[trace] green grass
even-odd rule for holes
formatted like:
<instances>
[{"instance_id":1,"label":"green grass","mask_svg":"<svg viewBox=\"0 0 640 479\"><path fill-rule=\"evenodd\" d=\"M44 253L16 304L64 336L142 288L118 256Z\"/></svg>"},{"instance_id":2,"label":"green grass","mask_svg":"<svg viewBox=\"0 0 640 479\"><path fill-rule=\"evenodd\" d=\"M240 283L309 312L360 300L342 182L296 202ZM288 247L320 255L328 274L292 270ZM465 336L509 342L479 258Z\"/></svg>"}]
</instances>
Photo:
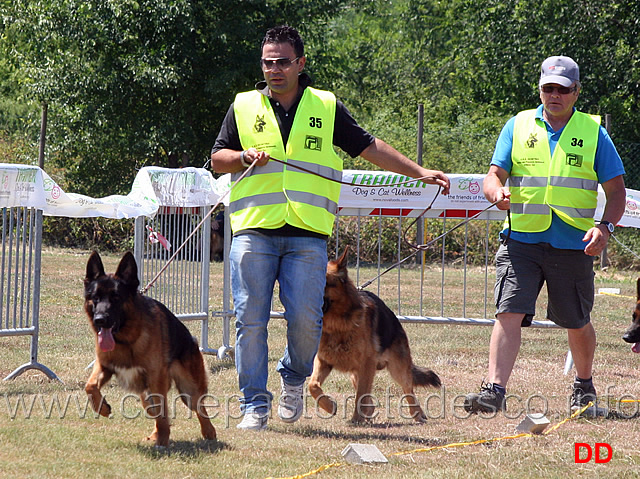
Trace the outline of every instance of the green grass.
<instances>
[{"instance_id":1,"label":"green grass","mask_svg":"<svg viewBox=\"0 0 640 479\"><path fill-rule=\"evenodd\" d=\"M305 417L290 426L273 417L266 432L248 433L235 429L239 419L237 379L233 363L206 356L212 407L208 408L218 432L218 442L209 443L200 437L198 423L181 403L175 406L169 451L159 452L141 439L150 433L154 424L143 416L137 400L112 381L102 390L115 410L111 418L97 418L87 406L84 387L94 348L92 334L82 308L82 280L88 252L46 248L43 257L39 361L54 371L64 383L49 381L42 373L31 370L14 380L0 382L0 463L3 478L117 477L154 478L214 477L244 478L288 477L305 474L331 464L344 462L340 452L350 443L375 444L389 460L389 464L370 466L343 465L326 469L311 478L368 478L373 475L391 478L430 477L454 478L483 477L637 477L640 455L637 445L640 432L640 419L573 419L544 436L501 440L448 448L426 449L457 443L464 444L512 435L521 418L519 399L538 394L548 403L547 416L553 425L566 418L572 376L562 374L567 348L566 334L559 330L526 329L523 333L523 344L508 388L515 397L508 413L491 419L480 416L466 417L460 406L464 394L477 390L486 373L490 327L422 324L405 324L415 363L435 369L445 385L441 391L419 391L419 398L430 419L423 426L403 418L399 406L400 391L385 370L377 374L373 394L379 399L378 416L371 425L349 425L353 404L350 378L334 371L323 388L340 402L336 418L326 418L315 410L314 402L308 397ZM635 293L636 272L597 271L596 287L620 287L622 296L597 296L593 316L598 338L594 376L599 393L629 417L635 416L636 404L621 405L612 400L625 396L640 399L640 360L620 338L630 319ZM29 340L24 337L0 337L0 378L29 360ZM284 347L285 328L283 320L272 320L269 332L270 390L278 397L280 384L274 369ZM613 447L613 459L605 464L574 464L575 443L608 442ZM402 314L419 314L419 270L408 268L402 271ZM483 318L484 273L480 268L468 271L467 316ZM463 271L447 270L445 315L460 316ZM425 272L429 286L423 294L423 315L440 316L440 269L434 268ZM222 309L221 264L212 263L211 309ZM395 308L397 274L391 273L381 280L381 295ZM208 341L213 348L221 344L221 323L213 322ZM102 255L107 271L114 271L120 255ZM360 271L360 284L375 274L373 268ZM187 324L199 338L198 324ZM63 412L50 405L57 398ZM542 404L534 402L532 408L541 411ZM538 309L544 311L544 294Z\"/></svg>"}]
</instances>

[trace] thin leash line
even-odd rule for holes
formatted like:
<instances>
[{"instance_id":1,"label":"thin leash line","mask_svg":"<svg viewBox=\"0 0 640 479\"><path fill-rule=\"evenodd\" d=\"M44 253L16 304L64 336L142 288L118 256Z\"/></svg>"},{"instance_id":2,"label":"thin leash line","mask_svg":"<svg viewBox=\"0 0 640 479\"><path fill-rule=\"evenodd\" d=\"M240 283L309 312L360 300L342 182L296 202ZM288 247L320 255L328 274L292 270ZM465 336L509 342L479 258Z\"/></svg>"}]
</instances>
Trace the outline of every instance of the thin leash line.
<instances>
[{"instance_id":1,"label":"thin leash line","mask_svg":"<svg viewBox=\"0 0 640 479\"><path fill-rule=\"evenodd\" d=\"M257 157L251 164L226 192L221 196L217 202L195 227L180 246L176 249L172 256L167 260L165 264L149 283L140 291L143 295L148 291L174 260L177 255L185 246L207 219L231 191L238 185L240 181L244 179L254 167L258 160ZM349 186L353 186L352 184L331 178L326 177L318 173L297 165L288 163L270 156L270 161L274 161L303 171L325 179L330 181ZM436 179L436 176L426 176L418 178L413 178L404 182L390 184L382 186L388 187L399 186L417 181L421 181L427 179ZM364 187L379 187L382 185L357 185ZM205 166L209 164L209 159L205 164ZM439 186L438 195L442 187Z\"/></svg>"},{"instance_id":2,"label":"thin leash line","mask_svg":"<svg viewBox=\"0 0 640 479\"><path fill-rule=\"evenodd\" d=\"M640 259L640 255L637 254L627 246L624 244L612 233L611 235L617 243L638 259Z\"/></svg>"},{"instance_id":3,"label":"thin leash line","mask_svg":"<svg viewBox=\"0 0 640 479\"><path fill-rule=\"evenodd\" d=\"M406 231L421 217L428 211L435 200L435 197L430 206L424 210L418 218L408 227L403 236L403 239L408 245L416 250L405 258L391 265L385 270L370 280L362 284L358 289L361 290L365 288L382 276L405 262L420 252L424 251L429 247L444 237L482 214L494 206L502 200L497 201L470 217L461 222L425 244L419 245L414 245L408 242L405 237L406 235Z\"/></svg>"},{"instance_id":4,"label":"thin leash line","mask_svg":"<svg viewBox=\"0 0 640 479\"><path fill-rule=\"evenodd\" d=\"M425 214L430 210L443 188L438 184L438 190L428 206L406 229L403 235L403 241L408 245L417 250L410 255L392 265L377 276L357 288L360 290L364 289L377 279L388 272L399 266L420 252L425 250L430 246L439 240L480 215L501 201L497 201L442 234L424 245L415 245L410 243L406 238L406 232ZM296 168L307 173L344 185L353 186L353 184L327 177L298 165L292 164L270 156L270 161L274 161L290 167ZM398 186L409 183L426 179L436 179L436 176L427 176L416 178L403 182L386 185L357 185L360 187L378 187L382 186L389 187Z\"/></svg>"},{"instance_id":5,"label":"thin leash line","mask_svg":"<svg viewBox=\"0 0 640 479\"><path fill-rule=\"evenodd\" d=\"M180 246L175 251L172 255L149 283L141 290L141 294L145 294L153 285L175 259L178 254L195 234L213 212L239 183L246 176L247 176L254 166L257 161L257 159L252 162L252 163L234 183L227 191L222 194L216 203L195 227Z\"/></svg>"},{"instance_id":6,"label":"thin leash line","mask_svg":"<svg viewBox=\"0 0 640 479\"><path fill-rule=\"evenodd\" d=\"M298 169L305 172L322 178L326 180L348 186L356 186L365 188L369 188L390 187L399 186L407 184L428 179L438 179L434 176L427 176L416 178L402 182L382 185L369 185L363 184L355 185L351 183L346 182L327 177L319 173L305 168L298 165L289 163L285 161L270 157L270 161L274 161L281 164Z\"/></svg>"}]
</instances>

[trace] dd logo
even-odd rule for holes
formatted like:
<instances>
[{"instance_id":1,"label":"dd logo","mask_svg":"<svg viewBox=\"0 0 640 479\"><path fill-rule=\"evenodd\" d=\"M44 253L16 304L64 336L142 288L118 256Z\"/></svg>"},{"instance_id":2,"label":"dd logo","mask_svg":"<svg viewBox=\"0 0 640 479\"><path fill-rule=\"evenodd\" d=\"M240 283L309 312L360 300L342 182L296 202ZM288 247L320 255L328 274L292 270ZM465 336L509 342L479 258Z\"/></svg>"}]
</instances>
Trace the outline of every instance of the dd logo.
<instances>
[{"instance_id":1,"label":"dd logo","mask_svg":"<svg viewBox=\"0 0 640 479\"><path fill-rule=\"evenodd\" d=\"M593 450L595 448L595 463L608 463L612 458L613 453L612 448L609 443L595 443L594 448L592 448L588 443L574 443L574 463L586 463L592 460ZM603 448L607 450L607 455L603 458L600 452ZM581 457L581 449L586 450L586 457Z\"/></svg>"}]
</instances>

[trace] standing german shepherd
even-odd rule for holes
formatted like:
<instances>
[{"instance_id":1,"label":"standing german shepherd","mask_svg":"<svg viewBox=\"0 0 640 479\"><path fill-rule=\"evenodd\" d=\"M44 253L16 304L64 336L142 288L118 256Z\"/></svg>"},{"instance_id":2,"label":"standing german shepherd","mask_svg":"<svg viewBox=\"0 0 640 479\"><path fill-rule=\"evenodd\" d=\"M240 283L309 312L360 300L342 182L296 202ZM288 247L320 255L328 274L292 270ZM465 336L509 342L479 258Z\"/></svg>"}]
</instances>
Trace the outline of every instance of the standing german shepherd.
<instances>
[{"instance_id":1,"label":"standing german shepherd","mask_svg":"<svg viewBox=\"0 0 640 479\"><path fill-rule=\"evenodd\" d=\"M396 315L373 293L357 290L347 273L347 249L337 261L329 261L327 268L322 336L309 385L309 391L320 407L332 415L337 412L337 402L323 393L321 386L333 369L351 373L352 382L356 392L355 410L351 422L362 422L373 417L374 406L370 396L376 371L387 368L395 381L401 386L410 407L411 416L420 423L427 419L414 394L414 386L441 386L440 378L433 371L413 365L407 336Z\"/></svg>"},{"instance_id":2,"label":"standing german shepherd","mask_svg":"<svg viewBox=\"0 0 640 479\"><path fill-rule=\"evenodd\" d=\"M632 323L625 333L623 337L624 341L629 343L633 343L632 351L636 353L640 353L640 278L638 278L637 283L637 302L634 309L632 317Z\"/></svg>"},{"instance_id":3,"label":"standing german shepherd","mask_svg":"<svg viewBox=\"0 0 640 479\"><path fill-rule=\"evenodd\" d=\"M185 326L162 304L137 292L139 284L135 259L129 251L124 255L115 274L106 274L99 253L93 252L88 261L84 283L85 297L84 307L96 337L96 360L85 390L91 399L93 409L104 417L109 417L111 408L99 390L115 374L123 388L139 394L147 414L155 419L155 429L147 439L155 442L157 447L167 447L169 442L170 426L168 415L167 395L173 380L184 403L197 414L203 438L216 440L216 432L203 405L203 397L207 392L207 383L203 359L196 341Z\"/></svg>"}]
</instances>

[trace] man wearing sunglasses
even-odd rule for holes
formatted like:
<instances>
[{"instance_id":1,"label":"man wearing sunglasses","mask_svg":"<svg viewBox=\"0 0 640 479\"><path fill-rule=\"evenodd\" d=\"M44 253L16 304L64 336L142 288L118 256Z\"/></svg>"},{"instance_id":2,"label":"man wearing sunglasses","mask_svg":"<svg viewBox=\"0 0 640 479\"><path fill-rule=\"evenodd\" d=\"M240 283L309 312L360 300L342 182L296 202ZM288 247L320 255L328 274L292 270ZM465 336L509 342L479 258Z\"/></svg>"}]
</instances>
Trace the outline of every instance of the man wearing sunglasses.
<instances>
[{"instance_id":1,"label":"man wearing sunglasses","mask_svg":"<svg viewBox=\"0 0 640 479\"><path fill-rule=\"evenodd\" d=\"M594 297L593 257L602 252L625 209L624 167L607 131L600 125L600 117L579 112L574 107L581 90L579 67L570 57L553 55L542 63L539 84L540 105L537 109L523 111L508 121L500 134L483 188L486 199L502 210L510 210L510 222L506 221L496 259L495 297L497 312L490 342L488 383L483 383L480 392L466 395L464 408L469 412L495 413L507 407L506 387L521 345L521 327L529 326L535 313L536 300L544 282L547 283L548 299L547 318L566 329L576 372L570 404L572 410L580 409L592 402L597 413L596 391L592 381L592 366L597 336L590 320ZM606 204L601 218L596 225L594 218L599 183L606 194Z\"/></svg>"},{"instance_id":2,"label":"man wearing sunglasses","mask_svg":"<svg viewBox=\"0 0 640 479\"><path fill-rule=\"evenodd\" d=\"M342 160L334 151L334 144L353 157L361 156L381 168L415 178L427 177L424 182L442 186L442 194L448 194L450 182L442 172L423 168L360 127L343 104L332 93L311 87L311 78L303 71L306 61L302 39L293 27L281 26L269 30L262 41L260 62L264 80L258 83L255 90L238 94L228 111L212 151L212 166L215 171L231 173L234 180L253 164L253 170L232 189L229 207L233 239L230 255L232 288L237 321L235 355L241 393L240 404L244 416L238 428L248 430L263 430L266 426L273 396L267 389L268 367L267 329L274 286L278 280L287 326L287 346L276 368L281 377L281 395L278 407L279 418L288 424L298 420L303 411L303 386L312 369L322 330L322 313L327 257L327 239L332 231L339 198L341 178Z\"/></svg>"}]
</instances>

